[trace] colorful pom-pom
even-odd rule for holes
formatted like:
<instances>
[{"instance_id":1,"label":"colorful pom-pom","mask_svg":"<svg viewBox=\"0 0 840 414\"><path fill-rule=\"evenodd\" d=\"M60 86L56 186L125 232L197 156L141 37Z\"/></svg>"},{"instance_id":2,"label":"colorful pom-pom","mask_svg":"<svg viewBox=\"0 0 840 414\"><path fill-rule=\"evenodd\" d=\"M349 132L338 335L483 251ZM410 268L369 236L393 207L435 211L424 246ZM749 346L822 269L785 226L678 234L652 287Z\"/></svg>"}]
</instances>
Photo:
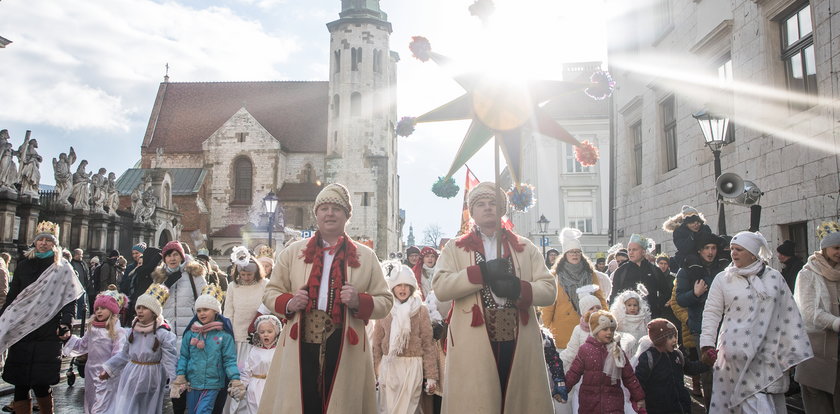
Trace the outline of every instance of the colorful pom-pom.
<instances>
[{"instance_id":1,"label":"colorful pom-pom","mask_svg":"<svg viewBox=\"0 0 840 414\"><path fill-rule=\"evenodd\" d=\"M616 84L608 72L599 70L592 74L590 78L591 86L584 91L590 97L596 100L603 100L611 96Z\"/></svg>"},{"instance_id":2,"label":"colorful pom-pom","mask_svg":"<svg viewBox=\"0 0 840 414\"><path fill-rule=\"evenodd\" d=\"M575 158L582 166L586 167L590 166L595 165L599 158L599 151L593 144L588 141L584 141L579 145L575 145Z\"/></svg>"},{"instance_id":3,"label":"colorful pom-pom","mask_svg":"<svg viewBox=\"0 0 840 414\"><path fill-rule=\"evenodd\" d=\"M431 46L429 41L427 38L420 36L414 36L409 46L413 56L422 62L428 61L431 57Z\"/></svg>"},{"instance_id":4,"label":"colorful pom-pom","mask_svg":"<svg viewBox=\"0 0 840 414\"><path fill-rule=\"evenodd\" d=\"M521 184L518 186L514 185L507 193L510 203L510 204L515 211L525 212L536 204L534 186L527 184Z\"/></svg>"},{"instance_id":5,"label":"colorful pom-pom","mask_svg":"<svg viewBox=\"0 0 840 414\"><path fill-rule=\"evenodd\" d=\"M412 117L402 117L398 122L396 126L395 131L398 136L407 137L411 135L415 130L416 118Z\"/></svg>"},{"instance_id":6,"label":"colorful pom-pom","mask_svg":"<svg viewBox=\"0 0 840 414\"><path fill-rule=\"evenodd\" d=\"M445 180L443 177L439 177L437 181L433 184L432 188L432 192L439 197L448 199L453 197L457 195L460 189L458 185L455 182L454 178L451 177Z\"/></svg>"}]
</instances>

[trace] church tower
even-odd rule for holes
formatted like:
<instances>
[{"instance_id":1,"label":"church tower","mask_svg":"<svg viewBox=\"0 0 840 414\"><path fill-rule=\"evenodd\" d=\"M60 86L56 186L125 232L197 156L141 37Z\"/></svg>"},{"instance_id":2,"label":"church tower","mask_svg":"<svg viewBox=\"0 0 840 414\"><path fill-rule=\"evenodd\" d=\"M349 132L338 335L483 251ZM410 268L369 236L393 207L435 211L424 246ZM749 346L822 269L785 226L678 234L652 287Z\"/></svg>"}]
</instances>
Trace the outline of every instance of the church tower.
<instances>
[{"instance_id":1,"label":"church tower","mask_svg":"<svg viewBox=\"0 0 840 414\"><path fill-rule=\"evenodd\" d=\"M386 14L380 9L379 0L343 0L339 19L327 24L330 35L329 109L326 178L328 182L338 182L346 185L351 193L354 210L347 227L348 234L355 239L371 240L379 257L383 258L399 250L397 151L396 135L394 129L396 121L396 63L399 59L397 54L389 50L389 38L392 28Z\"/></svg>"}]
</instances>

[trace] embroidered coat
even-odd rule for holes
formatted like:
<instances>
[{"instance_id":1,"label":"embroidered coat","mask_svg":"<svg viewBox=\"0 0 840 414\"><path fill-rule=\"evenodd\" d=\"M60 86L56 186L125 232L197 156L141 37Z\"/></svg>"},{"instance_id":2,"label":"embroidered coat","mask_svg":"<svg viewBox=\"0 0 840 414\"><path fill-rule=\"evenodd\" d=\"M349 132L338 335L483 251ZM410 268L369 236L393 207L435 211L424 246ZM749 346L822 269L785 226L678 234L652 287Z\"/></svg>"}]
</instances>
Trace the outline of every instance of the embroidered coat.
<instances>
[{"instance_id":1,"label":"embroidered coat","mask_svg":"<svg viewBox=\"0 0 840 414\"><path fill-rule=\"evenodd\" d=\"M371 346L365 333L365 325L369 319L381 319L389 314L393 300L374 250L352 240L358 259L359 267L351 267L349 257L346 263L346 283L353 285L359 293L360 306L356 312L344 311L342 331L333 334L340 334L342 339L341 352L338 359L333 388L328 400L326 413L376 413L375 379ZM299 325L302 313L298 312L291 316L281 334L274 355L259 408L258 414L281 413L303 413L303 408L300 369L300 349L303 334ZM307 284L313 265L304 261L303 254L310 239L305 239L294 243L281 252L263 296L263 303L279 317L284 318L286 304L296 291Z\"/></svg>"},{"instance_id":2,"label":"embroidered coat","mask_svg":"<svg viewBox=\"0 0 840 414\"><path fill-rule=\"evenodd\" d=\"M536 318L535 307L552 305L556 295L556 284L545 265L542 255L530 240L514 235L512 241L517 244L510 250L515 275L521 279L521 295L516 304L518 311L518 335L509 377L506 395L503 400L498 372L486 327L481 293L484 281L475 259L475 250L483 251L483 243L464 243L469 234L447 243L436 266L437 271L433 280L433 290L441 301L453 301L447 340L447 351L444 376L447 380L444 384L443 413L553 413L553 406L544 357L539 324Z\"/></svg>"}]
</instances>

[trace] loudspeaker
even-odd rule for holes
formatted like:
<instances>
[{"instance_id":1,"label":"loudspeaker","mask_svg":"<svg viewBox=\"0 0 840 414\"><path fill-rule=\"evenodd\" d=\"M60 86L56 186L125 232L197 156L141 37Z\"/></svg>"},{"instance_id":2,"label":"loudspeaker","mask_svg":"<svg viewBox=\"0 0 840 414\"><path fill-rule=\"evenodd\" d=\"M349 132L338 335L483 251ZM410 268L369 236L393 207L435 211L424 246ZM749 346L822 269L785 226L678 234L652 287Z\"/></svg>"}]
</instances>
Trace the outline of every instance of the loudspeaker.
<instances>
[{"instance_id":1,"label":"loudspeaker","mask_svg":"<svg viewBox=\"0 0 840 414\"><path fill-rule=\"evenodd\" d=\"M716 190L723 198L736 198L744 192L744 180L738 175L734 173L723 173L716 181Z\"/></svg>"}]
</instances>

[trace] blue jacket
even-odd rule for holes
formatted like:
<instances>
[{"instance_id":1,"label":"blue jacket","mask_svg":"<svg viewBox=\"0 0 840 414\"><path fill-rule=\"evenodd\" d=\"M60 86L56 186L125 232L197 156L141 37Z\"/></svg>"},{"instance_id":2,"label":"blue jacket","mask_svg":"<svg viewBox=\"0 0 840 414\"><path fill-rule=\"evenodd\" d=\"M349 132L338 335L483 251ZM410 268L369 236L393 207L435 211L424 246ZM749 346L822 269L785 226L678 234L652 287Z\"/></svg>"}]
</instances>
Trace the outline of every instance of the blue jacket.
<instances>
[{"instance_id":1,"label":"blue jacket","mask_svg":"<svg viewBox=\"0 0 840 414\"><path fill-rule=\"evenodd\" d=\"M215 320L223 323L225 329L210 331L201 338L199 333L194 332L189 328L198 321L196 317L188 324L183 336L181 347L181 353L177 367L177 375L185 375L191 388L200 390L211 389L224 389L227 381L240 379L240 374L237 367L237 358L236 347L232 330L230 320L218 314ZM199 338L205 341L205 347L201 349L190 343L193 338Z\"/></svg>"},{"instance_id":2,"label":"blue jacket","mask_svg":"<svg viewBox=\"0 0 840 414\"><path fill-rule=\"evenodd\" d=\"M676 299L678 304L687 310L688 316L687 324L691 333L695 335L700 335L702 328L702 317L706 299L708 295L708 290L698 297L694 293L694 285L697 280L703 279L709 288L717 274L725 269L728 263L720 261L716 261L709 264L703 264L701 260L695 254L686 259L685 265L677 272L676 281Z\"/></svg>"}]
</instances>

